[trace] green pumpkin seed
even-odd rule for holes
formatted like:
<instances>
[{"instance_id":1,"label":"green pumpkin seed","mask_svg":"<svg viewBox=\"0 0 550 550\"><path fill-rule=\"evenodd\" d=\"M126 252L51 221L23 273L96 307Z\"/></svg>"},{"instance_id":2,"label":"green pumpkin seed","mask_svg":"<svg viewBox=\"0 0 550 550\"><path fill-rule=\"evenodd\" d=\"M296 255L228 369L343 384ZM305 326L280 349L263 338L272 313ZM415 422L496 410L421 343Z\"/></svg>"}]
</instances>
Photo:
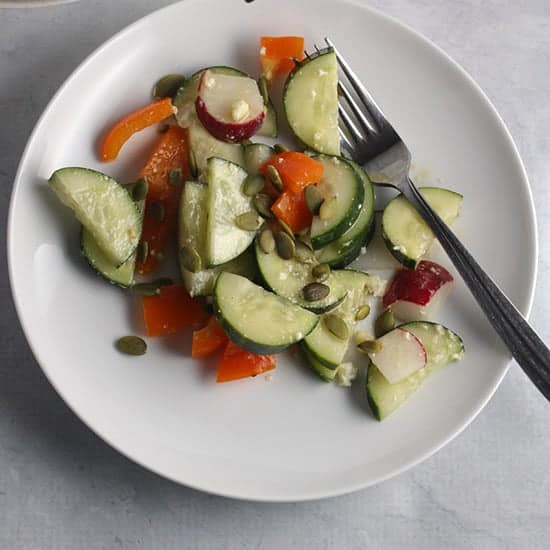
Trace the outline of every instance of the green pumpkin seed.
<instances>
[{"instance_id":1,"label":"green pumpkin seed","mask_svg":"<svg viewBox=\"0 0 550 550\"><path fill-rule=\"evenodd\" d=\"M309 211L314 215L319 215L321 207L324 203L324 199L321 193L318 188L314 185L309 185L305 188L304 195L305 201Z\"/></svg>"},{"instance_id":2,"label":"green pumpkin seed","mask_svg":"<svg viewBox=\"0 0 550 550\"><path fill-rule=\"evenodd\" d=\"M264 186L265 182L264 177L259 174L254 175L250 175L246 177L243 183L242 189L243 193L247 196L254 196L262 190Z\"/></svg>"},{"instance_id":3,"label":"green pumpkin seed","mask_svg":"<svg viewBox=\"0 0 550 550\"><path fill-rule=\"evenodd\" d=\"M333 335L342 340L347 340L350 332L347 323L340 317L335 314L329 314L322 317L326 327Z\"/></svg>"},{"instance_id":4,"label":"green pumpkin seed","mask_svg":"<svg viewBox=\"0 0 550 550\"><path fill-rule=\"evenodd\" d=\"M283 259L288 260L294 257L295 253L295 242L287 233L283 232L278 232L275 238L276 247L278 255Z\"/></svg>"},{"instance_id":5,"label":"green pumpkin seed","mask_svg":"<svg viewBox=\"0 0 550 550\"><path fill-rule=\"evenodd\" d=\"M175 74L169 74L157 80L152 90L152 97L155 99L160 99L168 97L173 98L176 94L180 87L184 84L186 79L183 75Z\"/></svg>"},{"instance_id":6,"label":"green pumpkin seed","mask_svg":"<svg viewBox=\"0 0 550 550\"><path fill-rule=\"evenodd\" d=\"M271 210L272 203L272 199L267 194L259 193L254 197L253 202L254 207L261 216L268 219L273 217Z\"/></svg>"},{"instance_id":7,"label":"green pumpkin seed","mask_svg":"<svg viewBox=\"0 0 550 550\"><path fill-rule=\"evenodd\" d=\"M147 195L148 189L148 182L146 177L142 177L134 183L132 191L132 197L134 201L141 201L145 199Z\"/></svg>"},{"instance_id":8,"label":"green pumpkin seed","mask_svg":"<svg viewBox=\"0 0 550 550\"><path fill-rule=\"evenodd\" d=\"M317 282L313 282L308 284L303 287L302 292L304 299L309 302L313 302L321 300L327 297L330 293L330 287L322 283Z\"/></svg>"},{"instance_id":9,"label":"green pumpkin seed","mask_svg":"<svg viewBox=\"0 0 550 550\"><path fill-rule=\"evenodd\" d=\"M283 192L283 183L279 173L275 166L271 165L268 165L267 170L267 174L271 182L275 188L279 192Z\"/></svg>"},{"instance_id":10,"label":"green pumpkin seed","mask_svg":"<svg viewBox=\"0 0 550 550\"><path fill-rule=\"evenodd\" d=\"M172 169L169 173L169 184L173 186L178 186L182 183L183 177L182 169L180 168L175 168L177 169Z\"/></svg>"},{"instance_id":11,"label":"green pumpkin seed","mask_svg":"<svg viewBox=\"0 0 550 550\"><path fill-rule=\"evenodd\" d=\"M150 209L151 215L156 223L161 224L165 219L165 211L164 204L158 201L150 202Z\"/></svg>"},{"instance_id":12,"label":"green pumpkin seed","mask_svg":"<svg viewBox=\"0 0 550 550\"><path fill-rule=\"evenodd\" d=\"M321 220L327 220L333 217L336 211L337 201L336 197L331 197L330 199L324 200L320 206L318 215Z\"/></svg>"},{"instance_id":13,"label":"green pumpkin seed","mask_svg":"<svg viewBox=\"0 0 550 550\"><path fill-rule=\"evenodd\" d=\"M263 76L259 78L258 83L259 89L263 100L265 106L269 103L269 99L268 84L267 79Z\"/></svg>"},{"instance_id":14,"label":"green pumpkin seed","mask_svg":"<svg viewBox=\"0 0 550 550\"><path fill-rule=\"evenodd\" d=\"M391 309L387 309L376 319L374 327L375 334L376 338L380 338L380 337L394 329L396 325L396 321L393 313Z\"/></svg>"},{"instance_id":15,"label":"green pumpkin seed","mask_svg":"<svg viewBox=\"0 0 550 550\"><path fill-rule=\"evenodd\" d=\"M196 250L192 246L188 245L185 245L179 249L180 257L183 267L188 271L195 273L201 270L202 266L202 262L200 256Z\"/></svg>"},{"instance_id":16,"label":"green pumpkin seed","mask_svg":"<svg viewBox=\"0 0 550 550\"><path fill-rule=\"evenodd\" d=\"M145 264L147 261L149 254L149 249L148 242L143 240L141 240L138 245L137 249L136 256L138 263Z\"/></svg>"},{"instance_id":17,"label":"green pumpkin seed","mask_svg":"<svg viewBox=\"0 0 550 550\"><path fill-rule=\"evenodd\" d=\"M259 239L259 245L262 251L267 254L274 252L276 245L274 236L272 230L266 227L260 234Z\"/></svg>"},{"instance_id":18,"label":"green pumpkin seed","mask_svg":"<svg viewBox=\"0 0 550 550\"><path fill-rule=\"evenodd\" d=\"M164 278L159 278L153 281L135 284L131 288L132 292L144 296L151 296L160 294L160 288L163 286L168 286L173 284L173 280L169 278L163 277Z\"/></svg>"},{"instance_id":19,"label":"green pumpkin seed","mask_svg":"<svg viewBox=\"0 0 550 550\"><path fill-rule=\"evenodd\" d=\"M371 307L367 304L366 304L359 307L356 313L355 318L356 321L360 321L366 318L370 313Z\"/></svg>"},{"instance_id":20,"label":"green pumpkin seed","mask_svg":"<svg viewBox=\"0 0 550 550\"><path fill-rule=\"evenodd\" d=\"M147 350L147 345L145 341L141 338L137 336L130 335L119 338L115 343L116 348L121 352L130 355L137 356L144 355Z\"/></svg>"},{"instance_id":21,"label":"green pumpkin seed","mask_svg":"<svg viewBox=\"0 0 550 550\"><path fill-rule=\"evenodd\" d=\"M198 167L195 152L191 149L189 149L188 156L188 160L190 175L191 173L192 178L197 178L198 176Z\"/></svg>"},{"instance_id":22,"label":"green pumpkin seed","mask_svg":"<svg viewBox=\"0 0 550 550\"><path fill-rule=\"evenodd\" d=\"M274 151L277 153L277 154L285 152L289 152L290 150L288 147L283 144L278 143L273 146Z\"/></svg>"},{"instance_id":23,"label":"green pumpkin seed","mask_svg":"<svg viewBox=\"0 0 550 550\"><path fill-rule=\"evenodd\" d=\"M238 227L243 230L248 231L256 231L262 223L261 218L259 217L257 212L249 211L239 215L235 218L235 222Z\"/></svg>"},{"instance_id":24,"label":"green pumpkin seed","mask_svg":"<svg viewBox=\"0 0 550 550\"><path fill-rule=\"evenodd\" d=\"M297 240L295 244L296 249L295 256L297 260L301 263L306 264L312 264L317 262L315 255L311 248L301 240Z\"/></svg>"},{"instance_id":25,"label":"green pumpkin seed","mask_svg":"<svg viewBox=\"0 0 550 550\"><path fill-rule=\"evenodd\" d=\"M382 350L382 345L379 341L375 340L366 340L357 345L357 349L361 352L367 354L372 353L376 353Z\"/></svg>"},{"instance_id":26,"label":"green pumpkin seed","mask_svg":"<svg viewBox=\"0 0 550 550\"><path fill-rule=\"evenodd\" d=\"M277 219L279 227L280 225L281 230L285 232L294 241L295 239L294 234L292 230L283 220L279 219Z\"/></svg>"},{"instance_id":27,"label":"green pumpkin seed","mask_svg":"<svg viewBox=\"0 0 550 550\"><path fill-rule=\"evenodd\" d=\"M314 266L312 269L312 275L318 282L322 282L327 280L331 274L331 270L329 265L325 263Z\"/></svg>"}]
</instances>

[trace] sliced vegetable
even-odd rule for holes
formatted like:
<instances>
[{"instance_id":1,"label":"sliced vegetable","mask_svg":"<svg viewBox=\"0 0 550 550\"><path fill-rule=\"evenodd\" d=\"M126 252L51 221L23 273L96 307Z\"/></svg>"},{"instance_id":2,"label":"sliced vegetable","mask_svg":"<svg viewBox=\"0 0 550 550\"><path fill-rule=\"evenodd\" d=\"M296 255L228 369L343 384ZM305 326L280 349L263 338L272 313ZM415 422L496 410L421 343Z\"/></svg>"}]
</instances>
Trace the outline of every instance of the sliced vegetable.
<instances>
[{"instance_id":1,"label":"sliced vegetable","mask_svg":"<svg viewBox=\"0 0 550 550\"><path fill-rule=\"evenodd\" d=\"M358 165L351 161L347 161L352 165L363 182L364 190L364 201L359 215L354 223L340 238L317 251L317 256L320 262L327 263L335 268L342 268L348 265L359 256L363 247L367 246L374 233L375 227L374 218L374 189L372 184L365 171Z\"/></svg>"},{"instance_id":2,"label":"sliced vegetable","mask_svg":"<svg viewBox=\"0 0 550 550\"><path fill-rule=\"evenodd\" d=\"M229 339L216 319L213 315L209 320L206 326L193 332L192 341L192 350L191 354L193 358L200 358L210 355L228 343Z\"/></svg>"},{"instance_id":3,"label":"sliced vegetable","mask_svg":"<svg viewBox=\"0 0 550 550\"><path fill-rule=\"evenodd\" d=\"M282 36L276 37L262 36L260 39L260 59L262 67L262 73L269 82L278 76L287 74L295 67L294 59L299 60L303 59L304 47L304 41L303 37L291 36Z\"/></svg>"},{"instance_id":4,"label":"sliced vegetable","mask_svg":"<svg viewBox=\"0 0 550 550\"><path fill-rule=\"evenodd\" d=\"M314 372L323 380L327 382L332 382L336 375L336 367L328 367L319 361L315 355L311 353L307 347L302 347L303 351L309 365Z\"/></svg>"},{"instance_id":5,"label":"sliced vegetable","mask_svg":"<svg viewBox=\"0 0 550 550\"><path fill-rule=\"evenodd\" d=\"M315 158L323 164L324 169L322 178L317 187L325 200L320 208L319 215L313 217L311 228L311 241L314 249L319 249L335 241L344 235L353 225L357 219L362 208L364 200L365 188L360 176L351 164L343 158L321 155Z\"/></svg>"},{"instance_id":6,"label":"sliced vegetable","mask_svg":"<svg viewBox=\"0 0 550 550\"><path fill-rule=\"evenodd\" d=\"M131 257L137 248L140 236L142 219L139 210L126 190L114 180L102 173L89 169L74 167L69 167L56 170L49 179L50 187L61 201L72 210L77 218L92 236L99 248L110 262L116 267L120 266Z\"/></svg>"},{"instance_id":7,"label":"sliced vegetable","mask_svg":"<svg viewBox=\"0 0 550 550\"><path fill-rule=\"evenodd\" d=\"M303 190L296 193L289 191L285 191L278 196L271 208L272 213L280 220L282 220L294 233L298 233L309 227L313 218L311 213L308 208L305 199Z\"/></svg>"},{"instance_id":8,"label":"sliced vegetable","mask_svg":"<svg viewBox=\"0 0 550 550\"><path fill-rule=\"evenodd\" d=\"M195 106L198 117L206 129L215 137L220 140L232 143L238 143L251 137L261 126L265 117L265 106L256 82L249 77L221 74L206 69L201 76Z\"/></svg>"},{"instance_id":9,"label":"sliced vegetable","mask_svg":"<svg viewBox=\"0 0 550 550\"><path fill-rule=\"evenodd\" d=\"M262 167L260 172L267 176L267 167L271 165L275 167L281 178L285 189L295 193L297 193L304 190L306 186L320 182L324 171L324 166L322 162L302 153L294 151L288 151L279 153L268 160Z\"/></svg>"},{"instance_id":10,"label":"sliced vegetable","mask_svg":"<svg viewBox=\"0 0 550 550\"><path fill-rule=\"evenodd\" d=\"M186 78L180 74L167 74L158 80L153 87L151 96L155 99L171 98L175 97L180 88L185 84Z\"/></svg>"},{"instance_id":11,"label":"sliced vegetable","mask_svg":"<svg viewBox=\"0 0 550 550\"><path fill-rule=\"evenodd\" d=\"M278 129L279 125L278 120L278 115L276 110L271 100L265 105L266 110L264 119L262 124L260 128L255 135L263 137L277 138L278 134Z\"/></svg>"},{"instance_id":12,"label":"sliced vegetable","mask_svg":"<svg viewBox=\"0 0 550 550\"><path fill-rule=\"evenodd\" d=\"M300 307L285 299L269 292L245 278L234 274L223 272L218 277L214 291L216 316L225 331L236 344L253 353L276 353L282 351L300 340L314 329L318 321L317 315Z\"/></svg>"},{"instance_id":13,"label":"sliced vegetable","mask_svg":"<svg viewBox=\"0 0 550 550\"><path fill-rule=\"evenodd\" d=\"M244 164L245 168L250 175L256 175L260 173L261 168L275 153L274 148L262 143L249 143L247 144L243 144Z\"/></svg>"},{"instance_id":14,"label":"sliced vegetable","mask_svg":"<svg viewBox=\"0 0 550 550\"><path fill-rule=\"evenodd\" d=\"M142 302L146 332L147 336L159 336L178 333L182 329L205 323L208 317L203 302L191 297L183 286L179 285L161 286L158 296L142 296Z\"/></svg>"},{"instance_id":15,"label":"sliced vegetable","mask_svg":"<svg viewBox=\"0 0 550 550\"><path fill-rule=\"evenodd\" d=\"M258 355L241 348L229 340L226 346L223 354L218 365L217 378L217 383L232 381L244 378L251 377L267 372L276 368L276 358L272 355Z\"/></svg>"},{"instance_id":16,"label":"sliced vegetable","mask_svg":"<svg viewBox=\"0 0 550 550\"><path fill-rule=\"evenodd\" d=\"M167 246L175 231L177 220L178 206L182 185L174 185L171 179L171 174L176 171L181 174L181 182L189 179L188 148L187 131L176 126L172 126L163 134L151 156L140 175L148 180L148 190L143 221L142 242L147 243L147 257L138 258L136 269L141 274L148 274L153 272L162 260Z\"/></svg>"},{"instance_id":17,"label":"sliced vegetable","mask_svg":"<svg viewBox=\"0 0 550 550\"><path fill-rule=\"evenodd\" d=\"M255 244L256 259L260 273L267 286L277 294L300 306L317 313L325 312L335 308L343 301L347 292L346 286L341 284L335 272L329 275L322 284L328 291L318 299L308 299L306 288L313 283L319 284L312 272L315 263L304 263L297 258L283 259L277 251L266 253L262 249L258 238Z\"/></svg>"},{"instance_id":18,"label":"sliced vegetable","mask_svg":"<svg viewBox=\"0 0 550 550\"><path fill-rule=\"evenodd\" d=\"M336 56L332 50L324 50L319 54L303 61L289 76L284 89L283 103L288 123L295 136L308 147L320 153L335 155L340 155L340 139L338 127L338 70Z\"/></svg>"},{"instance_id":19,"label":"sliced vegetable","mask_svg":"<svg viewBox=\"0 0 550 550\"><path fill-rule=\"evenodd\" d=\"M100 147L100 158L104 163L116 159L120 150L124 144L133 134L167 118L174 114L171 100L169 97L156 101L127 115L120 119L115 125L111 127L102 140Z\"/></svg>"},{"instance_id":20,"label":"sliced vegetable","mask_svg":"<svg viewBox=\"0 0 550 550\"><path fill-rule=\"evenodd\" d=\"M417 263L427 253L435 238L433 233L416 210L403 195L398 195L386 205L382 218L382 233L388 249L397 260L407 267L414 269ZM462 196L458 193L442 188L430 187L423 187L418 189L429 204L448 225L452 224L458 216L462 202Z\"/></svg>"},{"instance_id":21,"label":"sliced vegetable","mask_svg":"<svg viewBox=\"0 0 550 550\"><path fill-rule=\"evenodd\" d=\"M453 361L458 361L463 357L464 351L463 343L459 336L444 326L435 323L423 322L411 322L400 326L399 329L404 329L413 334L422 342L427 354L427 361L426 366L400 382L391 385L377 368L372 364L368 367L366 388L369 404L376 419L382 420L394 411L415 392L434 369Z\"/></svg>"}]
</instances>

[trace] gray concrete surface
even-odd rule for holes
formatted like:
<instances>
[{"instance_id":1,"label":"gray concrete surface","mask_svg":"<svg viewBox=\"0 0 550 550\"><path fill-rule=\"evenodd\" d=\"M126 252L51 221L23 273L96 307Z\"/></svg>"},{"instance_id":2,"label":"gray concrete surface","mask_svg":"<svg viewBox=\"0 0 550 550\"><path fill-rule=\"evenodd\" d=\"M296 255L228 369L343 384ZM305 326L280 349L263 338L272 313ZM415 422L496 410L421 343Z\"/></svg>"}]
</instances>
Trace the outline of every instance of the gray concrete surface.
<instances>
[{"instance_id":1,"label":"gray concrete surface","mask_svg":"<svg viewBox=\"0 0 550 550\"><path fill-rule=\"evenodd\" d=\"M516 366L512 369L494 398L472 426L438 454L411 471L374 488L343 497L313 503L271 505L232 501L195 492L157 477L123 458L89 431L68 409L44 378L25 341L10 298L5 253L5 230L0 233L0 476L0 549L102 549L121 548L182 549L234 549L377 548L388 550L407 548L438 549L548 549L550 537L549 407ZM550 70L550 3L546 0L371 0L370 4L400 18L435 41L471 73L496 105L515 138L531 179L539 221L540 271L532 322L550 342ZM58 86L87 54L124 26L156 8L168 4L168 0L82 0L78 3L28 10L0 9L0 222L5 228L10 191L19 158L35 121Z\"/></svg>"}]
</instances>

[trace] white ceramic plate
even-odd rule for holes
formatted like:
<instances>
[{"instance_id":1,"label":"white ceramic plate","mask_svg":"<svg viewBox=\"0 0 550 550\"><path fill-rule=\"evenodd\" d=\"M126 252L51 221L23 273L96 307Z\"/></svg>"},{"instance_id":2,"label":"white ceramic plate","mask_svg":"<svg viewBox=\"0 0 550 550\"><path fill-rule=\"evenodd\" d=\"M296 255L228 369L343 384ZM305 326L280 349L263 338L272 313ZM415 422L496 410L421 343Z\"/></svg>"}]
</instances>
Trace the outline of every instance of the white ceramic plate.
<instances>
[{"instance_id":1,"label":"white ceramic plate","mask_svg":"<svg viewBox=\"0 0 550 550\"><path fill-rule=\"evenodd\" d=\"M352 2L321 0L315 3L280 0L276 2L232 2L230 11L220 0L189 0L163 9L135 23L102 46L77 69L50 103L29 141L15 182L9 224L9 252L11 283L22 325L39 363L61 396L96 433L131 459L168 478L205 491L242 498L272 501L306 500L345 493L380 482L425 459L459 433L479 412L503 378L510 360L462 283L458 284L440 319L463 336L468 351L463 362L440 369L406 405L380 424L367 414L364 396L319 381L295 358L282 359L272 381L261 378L216 386L213 369L189 359L189 335L151 342L148 355L139 359L123 357L112 348L114 338L138 329L126 294L94 277L78 255L77 224L47 189L45 181L54 169L68 164L100 168L125 181L133 177L154 130L142 134L126 146L118 162L101 167L94 153L97 138L108 123L148 100L152 83L165 72L190 71L207 64L229 64L258 73L258 36L262 34L303 34L310 45L329 35L344 52L410 146L417 166L465 195L463 213L457 228L469 248L525 314L530 308L535 280L537 248L533 207L525 171L510 136L491 104L472 80L448 57L425 39L391 19Z\"/></svg>"}]
</instances>

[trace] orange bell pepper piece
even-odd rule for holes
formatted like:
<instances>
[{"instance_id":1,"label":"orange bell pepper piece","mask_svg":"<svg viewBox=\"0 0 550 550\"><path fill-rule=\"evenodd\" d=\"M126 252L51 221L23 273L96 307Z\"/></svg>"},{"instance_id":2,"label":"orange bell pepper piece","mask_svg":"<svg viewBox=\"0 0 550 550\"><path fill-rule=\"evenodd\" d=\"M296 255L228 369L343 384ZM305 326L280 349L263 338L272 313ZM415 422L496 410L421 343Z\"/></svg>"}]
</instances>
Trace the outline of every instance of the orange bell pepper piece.
<instances>
[{"instance_id":1,"label":"orange bell pepper piece","mask_svg":"<svg viewBox=\"0 0 550 550\"><path fill-rule=\"evenodd\" d=\"M306 186L319 182L323 174L324 169L323 164L303 153L292 151L277 154L265 162L260 169L261 173L265 175L267 172L267 166L272 165L276 168L282 180L285 189L296 193L303 190Z\"/></svg>"},{"instance_id":2,"label":"orange bell pepper piece","mask_svg":"<svg viewBox=\"0 0 550 550\"><path fill-rule=\"evenodd\" d=\"M153 124L161 121L167 118L173 114L173 109L170 97L157 101L126 115L113 125L106 134L101 142L100 151L100 159L105 162L115 160L120 150L126 141L135 133Z\"/></svg>"},{"instance_id":3,"label":"orange bell pepper piece","mask_svg":"<svg viewBox=\"0 0 550 550\"><path fill-rule=\"evenodd\" d=\"M163 257L168 242L174 235L177 222L179 200L182 185L190 176L188 161L188 148L187 131L177 126L170 126L166 133L162 135L158 144L147 163L141 172L139 177L146 177L148 184L148 191L145 208L141 241L147 242L148 254L144 263L137 261L136 268L139 274L148 274L154 271ZM175 170L182 176L179 186L170 181L170 173ZM159 209L163 215L158 216Z\"/></svg>"},{"instance_id":4,"label":"orange bell pepper piece","mask_svg":"<svg viewBox=\"0 0 550 550\"><path fill-rule=\"evenodd\" d=\"M204 323L208 317L203 301L191 297L182 285L161 286L159 295L142 297L142 302L146 332L147 336L158 336L174 334L188 327Z\"/></svg>"},{"instance_id":5,"label":"orange bell pepper piece","mask_svg":"<svg viewBox=\"0 0 550 550\"><path fill-rule=\"evenodd\" d=\"M211 316L206 326L193 332L192 341L192 350L191 354L193 358L198 358L205 357L213 353L228 342L228 338L227 336L218 322L215 316Z\"/></svg>"},{"instance_id":6,"label":"orange bell pepper piece","mask_svg":"<svg viewBox=\"0 0 550 550\"><path fill-rule=\"evenodd\" d=\"M284 222L291 228L294 233L298 233L311 225L312 219L312 215L308 208L305 200L303 191L296 193L289 191L283 191L270 209L276 217Z\"/></svg>"},{"instance_id":7,"label":"orange bell pepper piece","mask_svg":"<svg viewBox=\"0 0 550 550\"><path fill-rule=\"evenodd\" d=\"M271 82L276 76L288 74L294 67L294 58L302 61L304 52L304 37L290 36L273 37L263 36L260 39L260 59L263 75Z\"/></svg>"},{"instance_id":8,"label":"orange bell pepper piece","mask_svg":"<svg viewBox=\"0 0 550 550\"><path fill-rule=\"evenodd\" d=\"M276 368L276 363L275 356L271 355L259 355L251 353L239 347L231 341L228 341L223 354L218 364L217 377L216 382L226 382L258 375L267 372Z\"/></svg>"}]
</instances>

